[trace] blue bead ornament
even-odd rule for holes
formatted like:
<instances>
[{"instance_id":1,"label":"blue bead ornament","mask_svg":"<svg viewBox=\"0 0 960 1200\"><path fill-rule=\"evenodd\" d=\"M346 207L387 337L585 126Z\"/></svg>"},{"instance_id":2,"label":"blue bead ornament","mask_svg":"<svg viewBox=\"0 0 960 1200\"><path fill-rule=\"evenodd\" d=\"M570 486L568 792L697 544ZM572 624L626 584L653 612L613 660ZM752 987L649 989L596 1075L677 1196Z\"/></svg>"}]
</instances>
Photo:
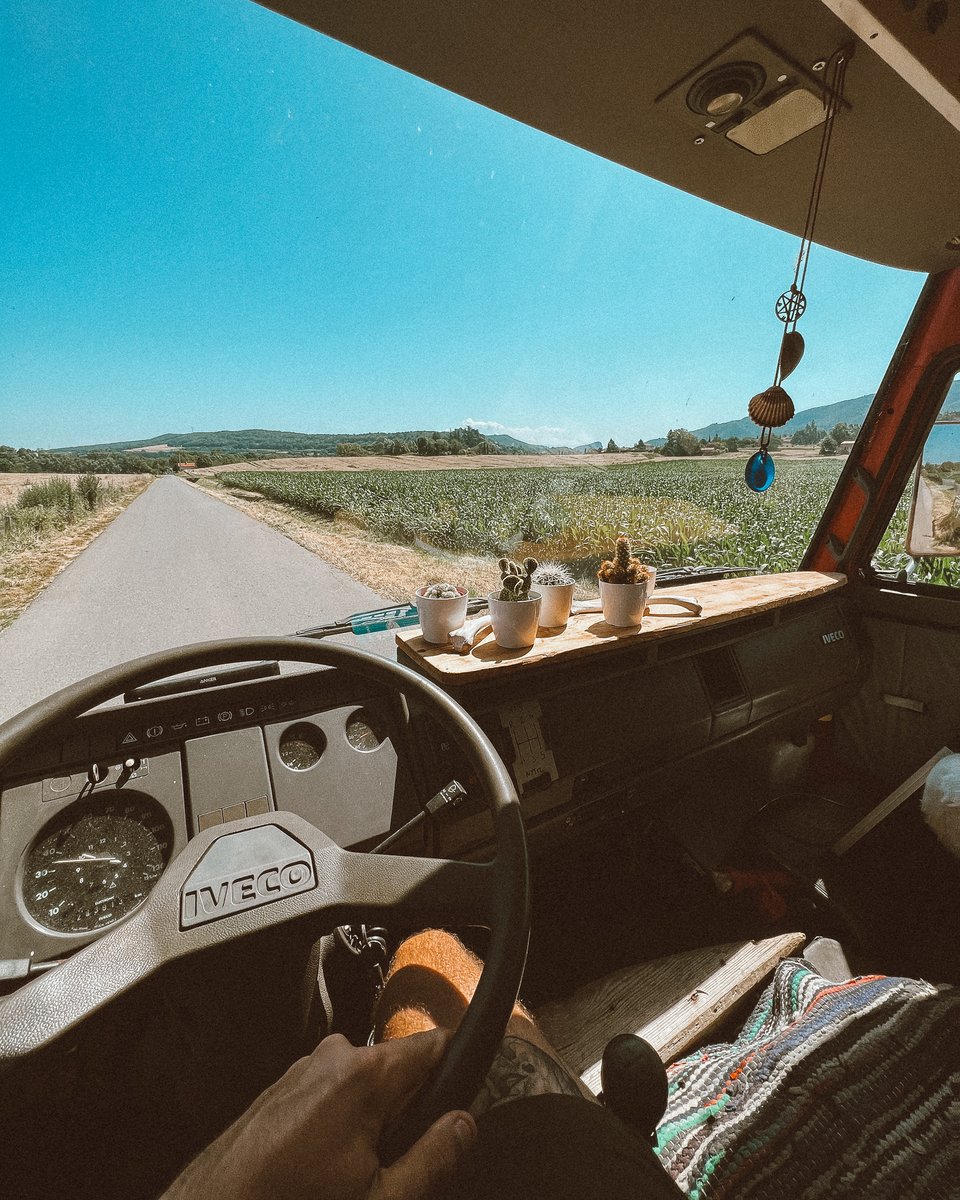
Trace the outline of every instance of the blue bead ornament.
<instances>
[{"instance_id":1,"label":"blue bead ornament","mask_svg":"<svg viewBox=\"0 0 960 1200\"><path fill-rule=\"evenodd\" d=\"M774 461L767 449L763 448L752 455L747 462L744 474L746 484L754 493L763 493L773 484L776 474Z\"/></svg>"}]
</instances>

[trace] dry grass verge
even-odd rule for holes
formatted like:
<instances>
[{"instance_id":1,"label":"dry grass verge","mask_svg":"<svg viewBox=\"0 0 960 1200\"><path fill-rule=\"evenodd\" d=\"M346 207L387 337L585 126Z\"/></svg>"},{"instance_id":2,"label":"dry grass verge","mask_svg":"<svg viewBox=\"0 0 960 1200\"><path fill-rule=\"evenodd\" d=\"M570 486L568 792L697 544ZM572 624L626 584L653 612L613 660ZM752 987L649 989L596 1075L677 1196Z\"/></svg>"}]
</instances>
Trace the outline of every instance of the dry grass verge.
<instances>
[{"instance_id":1,"label":"dry grass verge","mask_svg":"<svg viewBox=\"0 0 960 1200\"><path fill-rule=\"evenodd\" d=\"M146 489L153 476L103 476L122 490L90 514L79 517L61 530L53 530L38 536L34 544L0 553L0 630L10 624L62 570L140 494ZM45 482L50 476L18 476L17 480L21 488L31 482Z\"/></svg>"}]
</instances>

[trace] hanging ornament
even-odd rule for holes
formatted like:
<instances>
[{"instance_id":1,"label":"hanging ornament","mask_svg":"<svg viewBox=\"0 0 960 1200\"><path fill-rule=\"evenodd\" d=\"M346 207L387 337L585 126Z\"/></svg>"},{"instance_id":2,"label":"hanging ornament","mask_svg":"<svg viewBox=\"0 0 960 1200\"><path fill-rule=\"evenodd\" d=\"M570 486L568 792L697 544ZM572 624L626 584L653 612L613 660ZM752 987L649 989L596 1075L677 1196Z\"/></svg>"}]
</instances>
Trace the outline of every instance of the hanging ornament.
<instances>
[{"instance_id":1,"label":"hanging ornament","mask_svg":"<svg viewBox=\"0 0 960 1200\"><path fill-rule=\"evenodd\" d=\"M765 445L761 450L757 451L748 460L744 471L746 485L756 493L763 493L773 484L775 477L775 462Z\"/></svg>"},{"instance_id":2,"label":"hanging ornament","mask_svg":"<svg viewBox=\"0 0 960 1200\"><path fill-rule=\"evenodd\" d=\"M792 330L784 332L778 364L777 372L780 383L791 374L802 358L805 346L803 337L799 332Z\"/></svg>"},{"instance_id":3,"label":"hanging ornament","mask_svg":"<svg viewBox=\"0 0 960 1200\"><path fill-rule=\"evenodd\" d=\"M748 415L761 429L759 450L747 461L744 475L747 486L754 492L762 493L772 485L775 477L775 467L769 448L772 430L786 424L795 414L794 402L781 385L801 361L805 347L804 338L794 327L806 310L807 302L803 289L825 174L826 165L835 119L842 103L846 67L853 51L852 43L835 52L827 66L824 99L826 113L811 194L792 283L776 302L775 313L784 326L773 385L753 397L748 406Z\"/></svg>"},{"instance_id":4,"label":"hanging ornament","mask_svg":"<svg viewBox=\"0 0 960 1200\"><path fill-rule=\"evenodd\" d=\"M783 426L792 418L795 412L794 403L786 391L777 384L751 398L748 408L748 415L758 426L771 428Z\"/></svg>"}]
</instances>

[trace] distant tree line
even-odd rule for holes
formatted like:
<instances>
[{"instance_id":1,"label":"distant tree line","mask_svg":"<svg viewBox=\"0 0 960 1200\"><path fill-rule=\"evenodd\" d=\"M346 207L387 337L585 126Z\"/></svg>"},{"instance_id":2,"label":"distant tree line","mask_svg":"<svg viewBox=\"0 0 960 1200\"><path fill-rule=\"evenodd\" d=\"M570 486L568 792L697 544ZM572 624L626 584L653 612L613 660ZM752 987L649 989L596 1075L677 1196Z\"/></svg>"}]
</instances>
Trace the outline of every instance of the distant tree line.
<instances>
[{"instance_id":1,"label":"distant tree line","mask_svg":"<svg viewBox=\"0 0 960 1200\"><path fill-rule=\"evenodd\" d=\"M659 451L664 456L681 457L702 455L705 447L734 451L756 445L758 436L702 439L687 429L679 428L670 430ZM839 422L829 432L819 428L813 420L790 435L790 443L795 446L819 446L821 455L835 454L842 442L855 439L860 429L859 425ZM784 437L775 432L770 435L769 448L777 451L783 446Z\"/></svg>"},{"instance_id":2,"label":"distant tree line","mask_svg":"<svg viewBox=\"0 0 960 1200\"><path fill-rule=\"evenodd\" d=\"M0 445L0 473L103 474L163 474L179 471L181 463L189 462L197 466L225 465L237 461L237 456L226 454L202 454L194 456L186 452L150 455L119 451L97 451L79 454L40 450Z\"/></svg>"},{"instance_id":3,"label":"distant tree line","mask_svg":"<svg viewBox=\"0 0 960 1200\"><path fill-rule=\"evenodd\" d=\"M337 445L336 454L341 457L417 455L424 456L475 454L502 454L507 452L504 448L484 437L477 429L470 427L461 427L446 433L433 432L430 436L422 435L410 440L382 437L368 443L342 442Z\"/></svg>"}]
</instances>

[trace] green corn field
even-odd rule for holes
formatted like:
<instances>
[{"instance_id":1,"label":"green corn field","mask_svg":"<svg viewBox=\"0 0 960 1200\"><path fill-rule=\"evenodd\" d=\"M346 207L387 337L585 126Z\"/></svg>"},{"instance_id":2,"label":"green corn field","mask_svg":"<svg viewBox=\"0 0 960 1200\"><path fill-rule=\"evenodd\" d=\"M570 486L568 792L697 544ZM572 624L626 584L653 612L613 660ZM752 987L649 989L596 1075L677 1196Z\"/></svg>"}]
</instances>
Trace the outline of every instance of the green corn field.
<instances>
[{"instance_id":1,"label":"green corn field","mask_svg":"<svg viewBox=\"0 0 960 1200\"><path fill-rule=\"evenodd\" d=\"M493 556L522 553L563 560L585 579L611 551L618 532L627 532L639 557L660 567L725 564L752 568L761 573L796 570L840 471L842 459L780 461L775 485L764 495L754 495L745 486L741 461L650 462L606 468L549 468L389 472L233 472L220 476L224 482L325 518L343 516L380 538L403 544L421 544L449 552ZM899 568L907 563L903 547L907 508L903 502L880 551L878 566Z\"/></svg>"}]
</instances>

